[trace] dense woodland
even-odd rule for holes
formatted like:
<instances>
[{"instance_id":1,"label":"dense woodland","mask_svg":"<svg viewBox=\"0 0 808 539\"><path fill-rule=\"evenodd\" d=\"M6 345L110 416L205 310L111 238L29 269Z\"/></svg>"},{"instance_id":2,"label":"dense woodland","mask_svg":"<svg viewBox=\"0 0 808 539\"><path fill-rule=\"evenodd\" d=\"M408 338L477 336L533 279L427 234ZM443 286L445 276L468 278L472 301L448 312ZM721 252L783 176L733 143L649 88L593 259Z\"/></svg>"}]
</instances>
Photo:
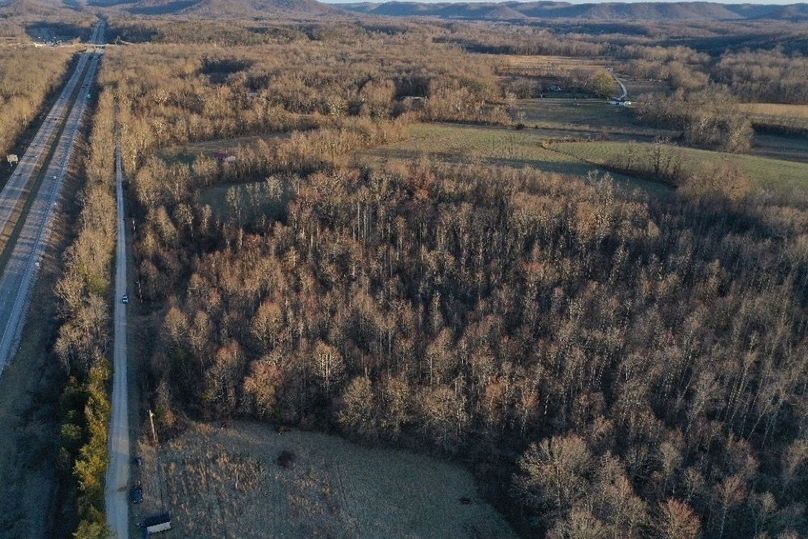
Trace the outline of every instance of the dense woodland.
<instances>
[{"instance_id":1,"label":"dense woodland","mask_svg":"<svg viewBox=\"0 0 808 539\"><path fill-rule=\"evenodd\" d=\"M466 461L482 480L486 492L525 534L558 537L795 537L806 530L805 500L808 493L807 382L808 207L772 197L729 169L687 178L675 195L663 198L626 192L607 176L576 178L530 170L428 161L358 167L352 157L356 151L400 138L413 119L509 124L494 66L443 38L424 40L435 28L403 25L384 29L348 25L218 30L212 23L187 34L156 25L113 21L113 30L128 41L157 35L162 43L132 45L107 52L100 84L118 99L130 196L135 204L139 295L158 316L149 361L152 403L165 436L181 428L185 417L246 417L313 428L334 429L365 443L427 448ZM75 372L89 373L105 364L83 345L81 327L103 327L104 309L89 312L107 282L98 276L104 256L86 272L66 277L61 286L67 322L56 348ZM234 163L221 163L208 154L175 159L165 149L192 141L259 134L273 137L243 144ZM272 210L251 216L234 196L213 207L203 201L208 188L260 184ZM627 42L626 57L703 66L712 63L693 50L631 50ZM729 100L745 98L732 56L715 64L726 79L722 88L698 86L698 92L730 92ZM216 35L261 37L249 47L178 43ZM97 208L111 202L105 180L110 164L95 167ZM84 229L89 257L96 231L100 253L109 253L103 222ZM555 44L561 54L601 54L572 39ZM70 257L83 260L81 238ZM97 137L98 152L112 151ZM778 88L763 97L776 101ZM414 107L412 97L428 98Z\"/></svg>"}]
</instances>

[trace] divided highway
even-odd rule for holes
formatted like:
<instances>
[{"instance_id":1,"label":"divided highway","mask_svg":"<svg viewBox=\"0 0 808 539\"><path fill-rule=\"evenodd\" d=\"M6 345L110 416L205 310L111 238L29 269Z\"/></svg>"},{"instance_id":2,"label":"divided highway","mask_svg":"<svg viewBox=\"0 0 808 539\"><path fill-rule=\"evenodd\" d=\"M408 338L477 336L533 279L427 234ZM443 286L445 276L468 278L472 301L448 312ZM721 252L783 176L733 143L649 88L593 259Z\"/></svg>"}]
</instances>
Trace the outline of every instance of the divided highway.
<instances>
[{"instance_id":1,"label":"divided highway","mask_svg":"<svg viewBox=\"0 0 808 539\"><path fill-rule=\"evenodd\" d=\"M7 240L4 246L3 257L6 261L0 276L0 374L16 352L41 258L47 243L51 225L87 107L87 97L94 84L101 57L99 52L91 51L82 54L70 79L14 172L0 194L0 231ZM99 45L104 39L104 21L96 26L92 36L92 42ZM27 199L33 196L26 212L22 212ZM42 179L37 189L37 182L41 173Z\"/></svg>"},{"instance_id":2,"label":"divided highway","mask_svg":"<svg viewBox=\"0 0 808 539\"><path fill-rule=\"evenodd\" d=\"M127 280L127 254L126 229L123 190L123 173L119 134L116 134L116 189L117 211L117 235L115 285L112 407L109 436L109 457L105 480L105 506L108 525L117 539L127 539L129 529L128 484L129 478L130 448L128 413L127 362L127 305L120 300L126 294Z\"/></svg>"}]
</instances>

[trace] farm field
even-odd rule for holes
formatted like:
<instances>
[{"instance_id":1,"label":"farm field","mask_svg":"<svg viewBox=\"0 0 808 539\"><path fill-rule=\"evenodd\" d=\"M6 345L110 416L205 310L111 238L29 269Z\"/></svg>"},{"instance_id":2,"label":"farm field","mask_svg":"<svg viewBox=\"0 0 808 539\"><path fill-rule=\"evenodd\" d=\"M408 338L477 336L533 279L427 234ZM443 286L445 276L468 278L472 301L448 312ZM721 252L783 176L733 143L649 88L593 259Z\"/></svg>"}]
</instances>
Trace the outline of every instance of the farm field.
<instances>
[{"instance_id":1,"label":"farm field","mask_svg":"<svg viewBox=\"0 0 808 539\"><path fill-rule=\"evenodd\" d=\"M808 162L808 137L804 137L764 134L756 133L753 139L753 144L752 153L759 156L792 161Z\"/></svg>"},{"instance_id":2,"label":"farm field","mask_svg":"<svg viewBox=\"0 0 808 539\"><path fill-rule=\"evenodd\" d=\"M634 113L631 109L610 105L603 99L545 98L543 99L525 99L516 101L517 120L529 127L552 130L545 135L556 137L605 137L623 139L652 140L656 137L666 136L671 137L676 135L675 131L651 128L635 123Z\"/></svg>"},{"instance_id":3,"label":"farm field","mask_svg":"<svg viewBox=\"0 0 808 539\"><path fill-rule=\"evenodd\" d=\"M193 423L186 432L162 446L159 459L149 447L142 446L144 501L137 511L143 514L160 510L158 488L153 478L158 475L163 478L163 497L175 528L164 537L230 538L289 537L473 537L505 538L516 537L500 515L477 494L475 482L470 474L455 465L405 451L363 448L336 436L293 430L279 435L271 426L252 423L236 422L224 427ZM293 453L294 458L289 468L278 465L278 457L284 450Z\"/></svg>"},{"instance_id":4,"label":"farm field","mask_svg":"<svg viewBox=\"0 0 808 539\"><path fill-rule=\"evenodd\" d=\"M640 125L635 119L634 110L612 106L600 99L545 98L516 100L515 107L517 120L545 138L567 138L576 139L651 142L660 138L676 139L682 133L677 130L657 128ZM795 161L808 162L808 137L757 133L753 140L751 153L758 156ZM781 110L785 116L767 117L766 125L808 126L808 116L803 118L800 114L808 114L808 106L773 105L771 110ZM786 115L793 106L801 111L791 119ZM630 92L632 87L627 83Z\"/></svg>"},{"instance_id":5,"label":"farm field","mask_svg":"<svg viewBox=\"0 0 808 539\"><path fill-rule=\"evenodd\" d=\"M592 70L606 67L613 62L606 58L589 58L554 55L545 55L479 54L484 58L495 63L499 72L504 75L515 73L549 76L565 74L573 70Z\"/></svg>"},{"instance_id":6,"label":"farm field","mask_svg":"<svg viewBox=\"0 0 808 539\"><path fill-rule=\"evenodd\" d=\"M672 146L667 146L668 150L678 159L685 174L699 172L707 167L723 163L728 163L736 166L758 185L771 190L782 196L797 196L804 197L808 186L808 164L749 155L729 154L705 150ZM630 154L635 157L645 155L650 156L650 145L641 143L606 142L560 143L552 146L565 154L596 164L618 163L623 156Z\"/></svg>"},{"instance_id":7,"label":"farm field","mask_svg":"<svg viewBox=\"0 0 808 539\"><path fill-rule=\"evenodd\" d=\"M791 131L803 133L808 129L808 105L801 105L770 103L743 103L738 106L743 113L747 114L752 123L760 127L779 130L787 132Z\"/></svg>"},{"instance_id":8,"label":"farm field","mask_svg":"<svg viewBox=\"0 0 808 539\"><path fill-rule=\"evenodd\" d=\"M527 129L520 130L503 128L456 124L422 124L410 126L410 139L361 153L359 159L368 162L375 162L393 159L410 160L420 155L427 155L451 162L479 162L509 166L528 166L545 172L574 175L584 177L598 167L572 156L556 151L547 145L551 137L546 131ZM615 179L633 188L640 187L654 191L668 190L660 184L613 173Z\"/></svg>"},{"instance_id":9,"label":"farm field","mask_svg":"<svg viewBox=\"0 0 808 539\"><path fill-rule=\"evenodd\" d=\"M669 88L666 82L661 81L624 78L620 77L624 83L628 91L630 99L635 100L641 96L646 95L656 96L669 93Z\"/></svg>"}]
</instances>

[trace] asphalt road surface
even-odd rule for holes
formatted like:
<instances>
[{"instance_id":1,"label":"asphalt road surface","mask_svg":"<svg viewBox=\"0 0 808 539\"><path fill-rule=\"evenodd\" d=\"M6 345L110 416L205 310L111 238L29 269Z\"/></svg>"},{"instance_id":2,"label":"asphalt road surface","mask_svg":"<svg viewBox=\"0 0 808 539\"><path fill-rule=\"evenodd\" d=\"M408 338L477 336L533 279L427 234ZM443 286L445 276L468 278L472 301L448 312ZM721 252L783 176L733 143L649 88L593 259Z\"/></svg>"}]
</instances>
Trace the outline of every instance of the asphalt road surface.
<instances>
[{"instance_id":1,"label":"asphalt road surface","mask_svg":"<svg viewBox=\"0 0 808 539\"><path fill-rule=\"evenodd\" d=\"M16 353L29 305L30 297L47 241L51 225L86 110L89 93L94 84L101 55L95 52L83 53L68 84L78 75L72 89L82 80L77 92L63 92L46 120L14 174L0 194L0 216L6 215L3 226L11 226L10 221L24 198L35 196L27 212L17 218L24 220L16 241L10 242L4 248L11 251L0 277L0 373ZM44 170L42 180L35 194L28 192L36 182L40 162L52 149L53 153ZM92 40L99 43L103 38L104 23L100 22L93 33Z\"/></svg>"},{"instance_id":2,"label":"asphalt road surface","mask_svg":"<svg viewBox=\"0 0 808 539\"><path fill-rule=\"evenodd\" d=\"M120 149L120 140L116 140L116 167L117 237L115 282L113 369L112 408L109 438L109 461L107 466L105 484L105 506L108 525L117 539L127 539L129 530L128 499L129 464L130 464L128 410L127 371L127 305L122 303L121 298L126 294L127 278L126 228L124 207L122 159Z\"/></svg>"}]
</instances>

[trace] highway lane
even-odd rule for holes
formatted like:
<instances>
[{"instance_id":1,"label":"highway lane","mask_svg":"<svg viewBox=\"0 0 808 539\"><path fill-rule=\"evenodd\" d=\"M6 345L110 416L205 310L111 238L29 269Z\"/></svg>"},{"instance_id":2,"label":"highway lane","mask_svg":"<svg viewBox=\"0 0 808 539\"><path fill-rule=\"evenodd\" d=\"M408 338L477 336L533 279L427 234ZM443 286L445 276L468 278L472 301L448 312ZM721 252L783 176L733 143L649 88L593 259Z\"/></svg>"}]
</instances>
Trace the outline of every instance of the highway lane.
<instances>
[{"instance_id":1,"label":"highway lane","mask_svg":"<svg viewBox=\"0 0 808 539\"><path fill-rule=\"evenodd\" d=\"M12 250L0 278L0 373L15 354L23 328L31 293L39 268L40 260L46 246L51 224L74 150L88 102L87 95L94 83L101 56L97 53L90 53L87 62L87 72L69 114L38 189L23 222L19 236L13 244L5 247ZM94 33L94 38L101 39L104 31Z\"/></svg>"},{"instance_id":2,"label":"highway lane","mask_svg":"<svg viewBox=\"0 0 808 539\"><path fill-rule=\"evenodd\" d=\"M105 482L105 506L108 525L117 539L128 539L129 525L128 488L130 457L130 446L128 414L127 363L127 305L120 300L127 291L127 247L123 189L123 173L119 134L116 134L116 169L117 235L115 282L113 369L112 408L109 436L109 461L107 466Z\"/></svg>"}]
</instances>

